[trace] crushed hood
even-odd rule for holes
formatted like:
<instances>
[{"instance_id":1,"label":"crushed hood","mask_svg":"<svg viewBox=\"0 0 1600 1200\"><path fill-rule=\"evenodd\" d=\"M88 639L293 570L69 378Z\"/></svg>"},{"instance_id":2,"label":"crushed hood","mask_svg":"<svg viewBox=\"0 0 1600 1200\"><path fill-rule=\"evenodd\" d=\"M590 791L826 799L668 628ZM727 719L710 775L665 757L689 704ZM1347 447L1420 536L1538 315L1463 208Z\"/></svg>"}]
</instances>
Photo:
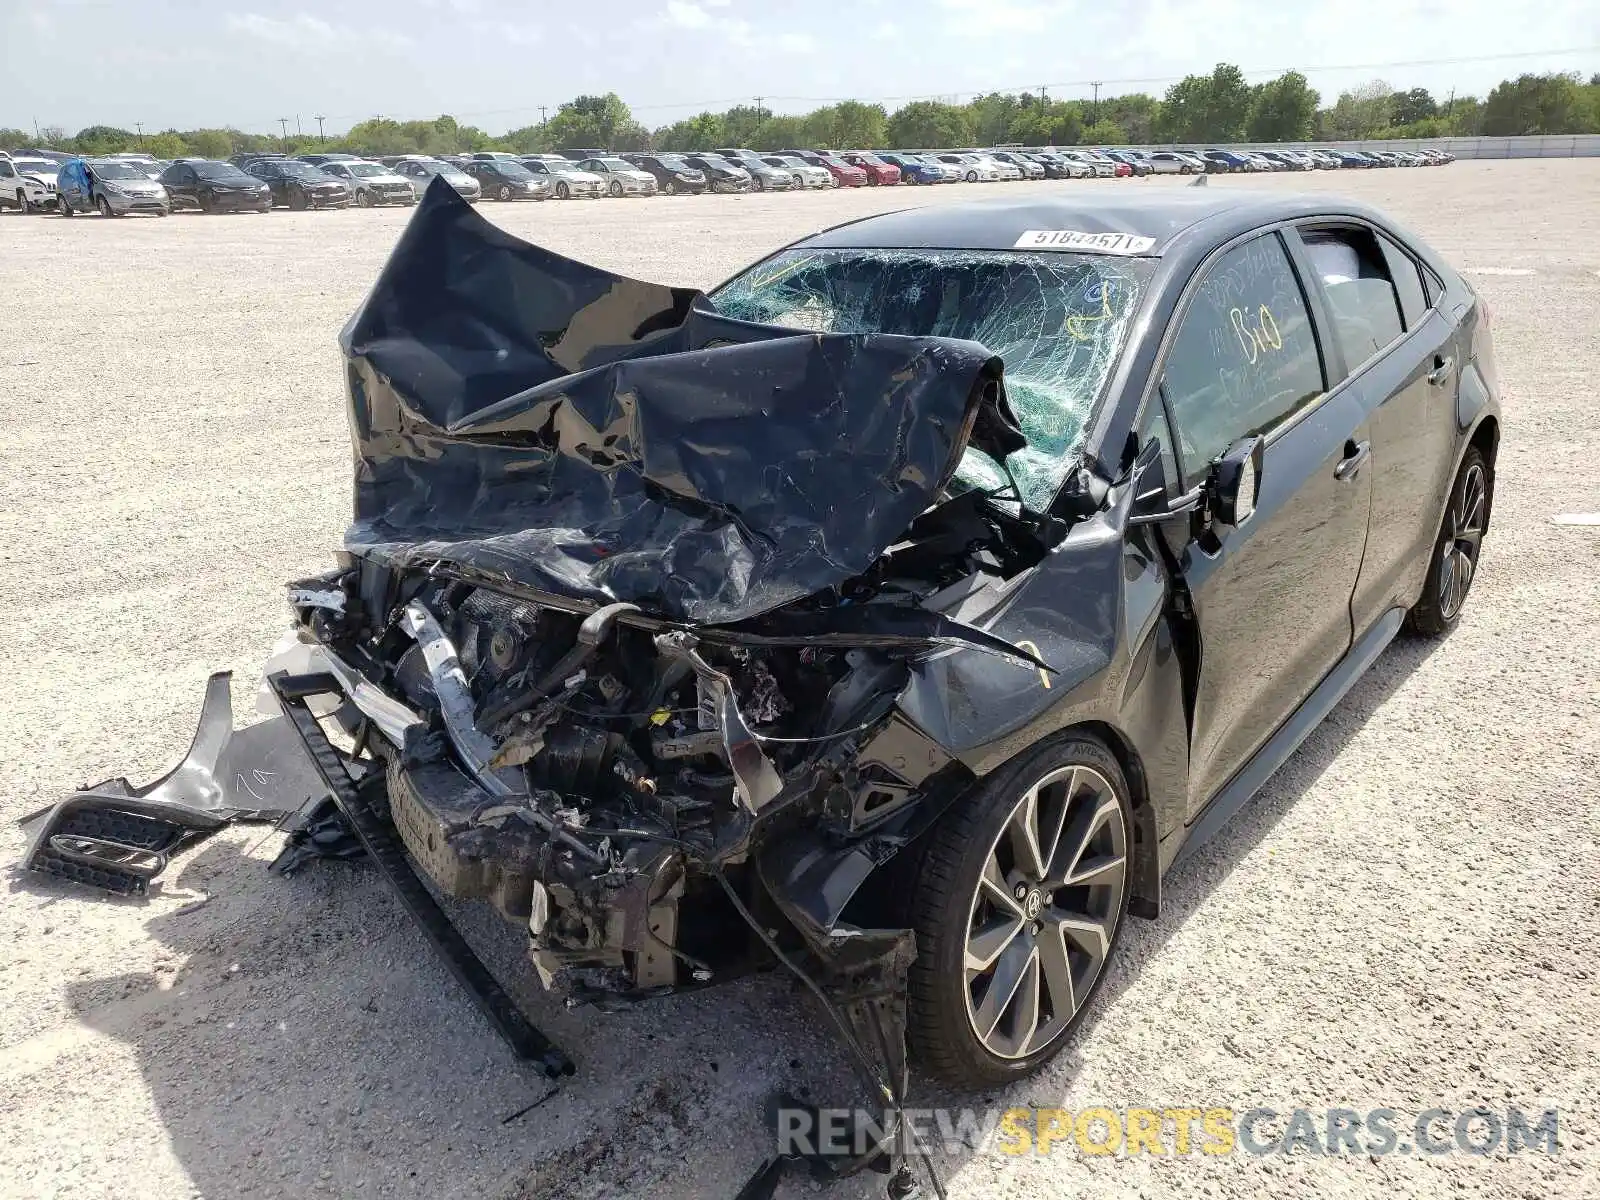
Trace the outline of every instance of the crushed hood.
<instances>
[{"instance_id":1,"label":"crushed hood","mask_svg":"<svg viewBox=\"0 0 1600 1200\"><path fill-rule=\"evenodd\" d=\"M434 179L369 296L342 332L355 456L355 517L346 537L349 550L397 567L445 565L594 603L631 602L660 617L697 623L743 621L862 573L939 494L969 442L999 458L1023 445L1002 389L1000 361L975 342L880 334L820 335L732 320L698 292L630 280L523 242L481 217L442 179Z\"/></svg>"}]
</instances>

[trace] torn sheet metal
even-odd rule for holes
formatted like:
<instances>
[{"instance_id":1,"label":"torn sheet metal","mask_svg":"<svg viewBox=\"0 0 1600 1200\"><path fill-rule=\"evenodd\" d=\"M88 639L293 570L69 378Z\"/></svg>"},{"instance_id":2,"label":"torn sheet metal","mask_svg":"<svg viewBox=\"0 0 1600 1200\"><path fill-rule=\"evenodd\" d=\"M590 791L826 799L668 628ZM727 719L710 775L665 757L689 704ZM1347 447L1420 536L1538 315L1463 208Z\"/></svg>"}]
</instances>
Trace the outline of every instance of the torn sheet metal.
<instances>
[{"instance_id":1,"label":"torn sheet metal","mask_svg":"<svg viewBox=\"0 0 1600 1200\"><path fill-rule=\"evenodd\" d=\"M367 300L343 331L356 458L355 519L346 539L350 550L391 566L444 564L596 603L629 600L663 616L697 622L736 622L841 583L863 571L945 487L974 431L1000 456L1021 443L999 384L1000 362L974 341L868 333L812 335L729 319L694 292L625 279L525 243L490 224L446 186L431 186Z\"/></svg>"}]
</instances>

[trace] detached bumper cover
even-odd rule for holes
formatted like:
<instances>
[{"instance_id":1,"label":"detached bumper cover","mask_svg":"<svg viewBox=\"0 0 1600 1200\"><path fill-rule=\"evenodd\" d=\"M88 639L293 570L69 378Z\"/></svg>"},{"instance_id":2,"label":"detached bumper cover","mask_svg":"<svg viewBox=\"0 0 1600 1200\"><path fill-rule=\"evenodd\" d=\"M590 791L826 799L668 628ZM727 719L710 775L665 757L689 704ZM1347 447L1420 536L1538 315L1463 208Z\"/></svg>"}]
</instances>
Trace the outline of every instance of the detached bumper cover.
<instances>
[{"instance_id":1,"label":"detached bumper cover","mask_svg":"<svg viewBox=\"0 0 1600 1200\"><path fill-rule=\"evenodd\" d=\"M236 821L277 823L326 793L287 720L280 718L237 730L233 729L230 674L221 672L209 678L199 723L189 749L177 766L149 784L135 787L122 777L88 787L52 806L24 818L21 826L31 836L23 867L121 895L145 895L150 881L164 868L170 855Z\"/></svg>"}]
</instances>

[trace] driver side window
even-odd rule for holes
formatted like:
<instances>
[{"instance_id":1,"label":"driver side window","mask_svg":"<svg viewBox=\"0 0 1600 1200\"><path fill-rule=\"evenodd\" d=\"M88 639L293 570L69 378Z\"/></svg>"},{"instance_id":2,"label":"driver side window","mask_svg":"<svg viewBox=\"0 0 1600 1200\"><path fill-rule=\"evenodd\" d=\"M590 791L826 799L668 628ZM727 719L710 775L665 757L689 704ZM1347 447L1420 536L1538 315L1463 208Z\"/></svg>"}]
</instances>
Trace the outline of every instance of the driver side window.
<instances>
[{"instance_id":1,"label":"driver side window","mask_svg":"<svg viewBox=\"0 0 1600 1200\"><path fill-rule=\"evenodd\" d=\"M1204 479L1211 462L1239 438L1264 433L1316 399L1325 391L1324 369L1303 293L1278 234L1268 233L1234 248L1214 263L1195 292L1169 355L1163 378L1187 490Z\"/></svg>"}]
</instances>

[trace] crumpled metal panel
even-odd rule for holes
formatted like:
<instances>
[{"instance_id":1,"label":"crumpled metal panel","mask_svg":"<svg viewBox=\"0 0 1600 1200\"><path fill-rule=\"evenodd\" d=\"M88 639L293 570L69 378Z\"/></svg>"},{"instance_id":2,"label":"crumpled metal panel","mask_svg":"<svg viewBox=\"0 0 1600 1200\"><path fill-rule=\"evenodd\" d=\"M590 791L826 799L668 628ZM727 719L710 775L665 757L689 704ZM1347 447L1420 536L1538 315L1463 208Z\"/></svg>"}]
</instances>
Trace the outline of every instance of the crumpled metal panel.
<instances>
[{"instance_id":1,"label":"crumpled metal panel","mask_svg":"<svg viewBox=\"0 0 1600 1200\"><path fill-rule=\"evenodd\" d=\"M489 223L438 179L429 189L367 300L343 331L356 462L355 518L346 538L350 550L398 566L444 563L596 603L629 601L664 617L706 623L744 620L862 573L934 499L960 460L981 407L1016 433L999 384L1000 362L974 341L874 334L816 335L728 319L695 292L626 279L522 242Z\"/></svg>"}]
</instances>

